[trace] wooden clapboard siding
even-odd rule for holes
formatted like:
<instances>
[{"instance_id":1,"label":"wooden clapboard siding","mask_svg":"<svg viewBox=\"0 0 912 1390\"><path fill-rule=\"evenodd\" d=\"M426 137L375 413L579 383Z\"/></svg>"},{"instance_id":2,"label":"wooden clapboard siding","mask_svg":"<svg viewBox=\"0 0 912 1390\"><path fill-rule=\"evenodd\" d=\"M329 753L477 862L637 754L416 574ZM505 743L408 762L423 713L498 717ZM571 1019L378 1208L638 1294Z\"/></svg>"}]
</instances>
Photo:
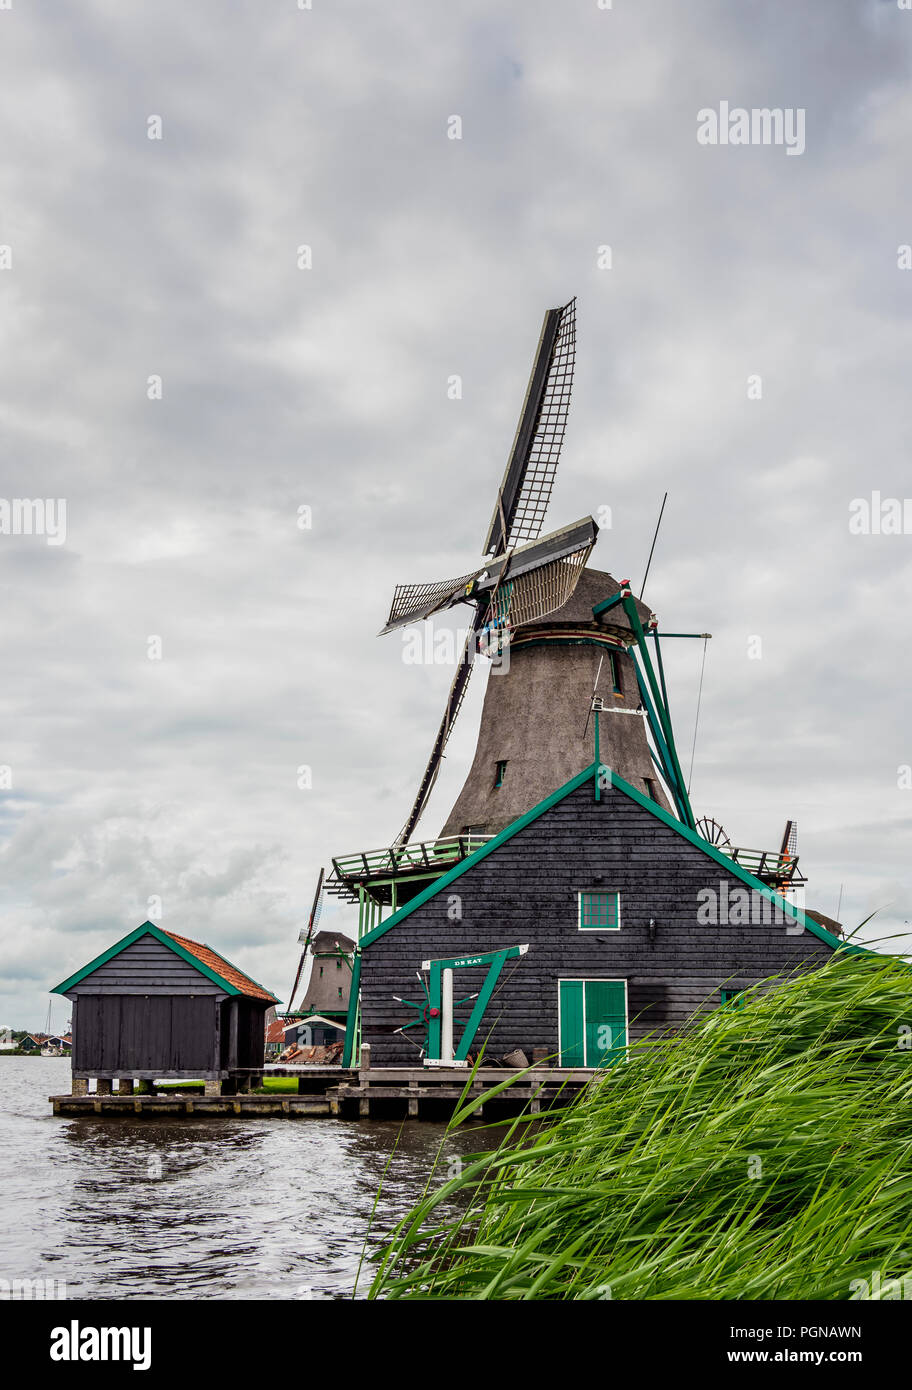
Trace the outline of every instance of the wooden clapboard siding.
<instances>
[{"instance_id":1,"label":"wooden clapboard siding","mask_svg":"<svg viewBox=\"0 0 912 1390\"><path fill-rule=\"evenodd\" d=\"M75 1073L89 1071L93 1074L122 1071L127 1075L154 1067L162 1074L197 1070L210 1071L217 1068L217 1000L211 996L111 995L93 995L82 993L78 1000L78 1027L74 1032L73 1069Z\"/></svg>"},{"instance_id":2,"label":"wooden clapboard siding","mask_svg":"<svg viewBox=\"0 0 912 1390\"><path fill-rule=\"evenodd\" d=\"M68 993L77 996L82 993L123 995L128 994L173 995L204 994L225 997L225 991L173 951L150 935L146 935L125 948L95 970Z\"/></svg>"},{"instance_id":3,"label":"wooden clapboard siding","mask_svg":"<svg viewBox=\"0 0 912 1390\"><path fill-rule=\"evenodd\" d=\"M493 1029L487 1046L494 1056L513 1049L558 1048L558 978L573 976L627 981L630 1038L683 1026L696 1010L719 1006L719 988L744 986L777 974L814 967L830 957L831 947L793 922L763 922L770 902L615 786L605 790L597 804L589 781L573 791L369 945L362 956L362 1040L372 1045L372 1065L400 1065L418 1060L417 1050L392 1030L416 1016L393 999L396 994L417 1001L419 991L415 973L422 961L530 943L528 956L506 965L500 980L507 981L489 1004L476 1041ZM759 922L749 925L701 925L697 919L700 889L720 890L724 882L731 893L744 888ZM621 892L621 930L578 930L577 892L595 888ZM476 991L485 972L457 971L455 986L456 999ZM649 939L649 918L657 922L654 940ZM461 922L447 916L455 907L461 908ZM468 1003L459 1013L464 1020L472 1006Z\"/></svg>"}]
</instances>

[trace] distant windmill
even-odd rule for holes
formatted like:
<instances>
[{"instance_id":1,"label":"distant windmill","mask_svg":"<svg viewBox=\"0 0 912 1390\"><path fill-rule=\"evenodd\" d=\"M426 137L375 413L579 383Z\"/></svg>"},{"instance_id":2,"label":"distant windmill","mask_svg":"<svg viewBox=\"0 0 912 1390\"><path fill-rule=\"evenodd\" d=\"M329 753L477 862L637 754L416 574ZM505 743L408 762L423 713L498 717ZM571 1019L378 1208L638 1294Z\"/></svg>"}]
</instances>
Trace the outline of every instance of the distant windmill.
<instances>
[{"instance_id":1,"label":"distant windmill","mask_svg":"<svg viewBox=\"0 0 912 1390\"><path fill-rule=\"evenodd\" d=\"M599 531L591 516L538 540L552 491L567 422L575 360L575 298L566 305L546 311L532 371L512 447L482 550L489 558L478 567L457 578L430 583L397 586L383 634L464 602L475 606L472 623L446 703L444 714L413 805L395 844L408 842L431 794L447 742L464 699L476 651L498 652L515 628L554 613L571 599Z\"/></svg>"},{"instance_id":2,"label":"distant windmill","mask_svg":"<svg viewBox=\"0 0 912 1390\"><path fill-rule=\"evenodd\" d=\"M321 916L324 899L324 870L321 866L307 927L300 931L298 941L303 947L295 977L288 1001L288 1011L293 1010L295 997L303 972L307 957L308 949Z\"/></svg>"}]
</instances>

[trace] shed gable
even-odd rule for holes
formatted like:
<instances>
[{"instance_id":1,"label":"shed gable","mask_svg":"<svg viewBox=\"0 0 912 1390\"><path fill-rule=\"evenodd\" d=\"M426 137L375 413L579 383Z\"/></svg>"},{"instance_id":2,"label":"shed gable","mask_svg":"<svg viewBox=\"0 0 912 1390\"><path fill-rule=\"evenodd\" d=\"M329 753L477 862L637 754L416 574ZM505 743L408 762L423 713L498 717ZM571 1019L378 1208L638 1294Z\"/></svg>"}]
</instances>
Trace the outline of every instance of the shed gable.
<instances>
[{"instance_id":1,"label":"shed gable","mask_svg":"<svg viewBox=\"0 0 912 1390\"><path fill-rule=\"evenodd\" d=\"M146 933L100 964L96 969L83 976L64 993L72 999L81 995L210 995L218 999L227 997L227 992L194 966L151 934Z\"/></svg>"}]
</instances>

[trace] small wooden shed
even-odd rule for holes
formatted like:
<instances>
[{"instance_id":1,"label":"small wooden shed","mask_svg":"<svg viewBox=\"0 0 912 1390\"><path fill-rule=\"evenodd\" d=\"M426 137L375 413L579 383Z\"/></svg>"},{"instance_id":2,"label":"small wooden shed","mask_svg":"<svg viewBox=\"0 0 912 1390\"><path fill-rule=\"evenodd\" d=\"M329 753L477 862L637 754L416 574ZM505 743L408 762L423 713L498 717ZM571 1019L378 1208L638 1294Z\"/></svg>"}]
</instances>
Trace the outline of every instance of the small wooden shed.
<instances>
[{"instance_id":1,"label":"small wooden shed","mask_svg":"<svg viewBox=\"0 0 912 1390\"><path fill-rule=\"evenodd\" d=\"M204 1079L207 1094L219 1094L225 1082L228 1089L248 1089L252 1080L258 1085L264 1062L266 1009L278 1002L275 996L231 964L209 946L166 931L147 921L54 988L73 1003L73 1094L87 1094L89 1078L96 1077L98 1093L110 1093L113 1079L119 1079L121 1093L132 1093L134 1080L147 1092L155 1079Z\"/></svg>"}]
</instances>

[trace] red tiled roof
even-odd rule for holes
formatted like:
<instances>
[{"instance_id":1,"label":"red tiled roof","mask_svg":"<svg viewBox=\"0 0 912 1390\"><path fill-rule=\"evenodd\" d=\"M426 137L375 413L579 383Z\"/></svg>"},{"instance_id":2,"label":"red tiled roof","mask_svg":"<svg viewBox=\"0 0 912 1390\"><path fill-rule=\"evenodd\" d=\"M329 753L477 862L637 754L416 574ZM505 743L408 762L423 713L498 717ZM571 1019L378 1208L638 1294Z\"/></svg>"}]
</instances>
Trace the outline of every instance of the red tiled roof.
<instances>
[{"instance_id":1,"label":"red tiled roof","mask_svg":"<svg viewBox=\"0 0 912 1390\"><path fill-rule=\"evenodd\" d=\"M170 932L163 932L186 951L244 995L274 1003L277 998L256 982L232 965L224 958L208 946Z\"/></svg>"},{"instance_id":2,"label":"red tiled roof","mask_svg":"<svg viewBox=\"0 0 912 1390\"><path fill-rule=\"evenodd\" d=\"M284 1043L284 1022L279 1019L274 1019L268 1026L266 1033L266 1043Z\"/></svg>"}]
</instances>

